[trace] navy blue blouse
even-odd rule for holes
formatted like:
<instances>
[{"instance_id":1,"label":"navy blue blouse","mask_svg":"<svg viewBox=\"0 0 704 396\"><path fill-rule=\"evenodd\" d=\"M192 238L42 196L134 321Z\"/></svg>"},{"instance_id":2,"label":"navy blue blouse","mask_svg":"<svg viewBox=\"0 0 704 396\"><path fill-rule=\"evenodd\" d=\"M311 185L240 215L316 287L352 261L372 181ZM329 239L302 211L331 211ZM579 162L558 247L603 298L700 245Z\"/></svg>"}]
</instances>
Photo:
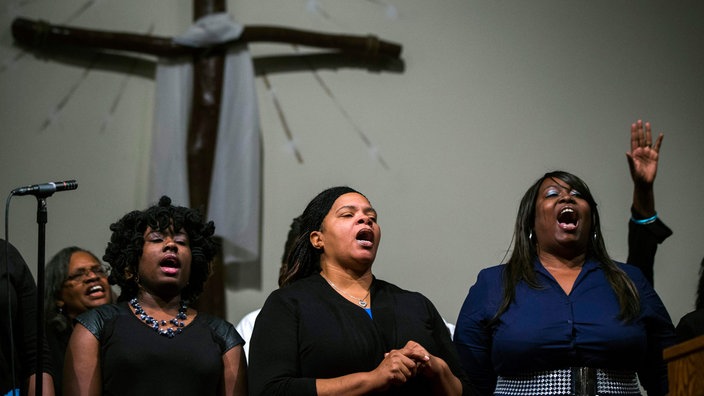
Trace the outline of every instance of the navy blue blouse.
<instances>
[{"instance_id":1,"label":"navy blue blouse","mask_svg":"<svg viewBox=\"0 0 704 396\"><path fill-rule=\"evenodd\" d=\"M515 300L492 327L487 326L497 311L502 299L504 264L480 271L475 285L471 287L459 314L453 338L463 365L473 382L487 394L492 394L497 375L512 375L534 371L581 366L638 371L640 382L650 395L666 394L667 390L667 370L662 358L662 349L676 343L673 324L662 302L650 284L638 269L626 264L618 264L634 282L640 296L641 312L637 318L627 323L618 319L620 308L616 295L610 286L599 263L587 260L568 296L537 259L534 266L541 289L535 289L522 282L517 285Z\"/></svg>"}]
</instances>

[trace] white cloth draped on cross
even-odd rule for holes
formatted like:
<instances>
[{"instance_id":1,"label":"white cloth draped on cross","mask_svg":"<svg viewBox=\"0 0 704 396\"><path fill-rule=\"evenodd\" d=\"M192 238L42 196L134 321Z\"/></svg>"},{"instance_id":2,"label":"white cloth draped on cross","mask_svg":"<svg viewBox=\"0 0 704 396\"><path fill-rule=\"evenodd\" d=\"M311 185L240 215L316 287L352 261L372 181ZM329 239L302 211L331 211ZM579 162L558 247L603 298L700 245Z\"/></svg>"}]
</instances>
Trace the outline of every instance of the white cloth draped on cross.
<instances>
[{"instance_id":1,"label":"white cloth draped on cross","mask_svg":"<svg viewBox=\"0 0 704 396\"><path fill-rule=\"evenodd\" d=\"M259 250L261 190L261 146L259 118L252 60L246 44L230 48L226 56L220 115L207 217L216 223L216 234L223 239L223 263L253 263L259 260ZM186 146L193 85L193 70L191 58L181 60L159 59L156 77L156 99L151 150L148 199L155 203L161 195L169 195L175 204L189 206L188 177ZM241 34L243 28L232 20L227 13L218 13L201 18L182 35L174 39L175 43L196 47L205 47L235 39Z\"/></svg>"}]
</instances>

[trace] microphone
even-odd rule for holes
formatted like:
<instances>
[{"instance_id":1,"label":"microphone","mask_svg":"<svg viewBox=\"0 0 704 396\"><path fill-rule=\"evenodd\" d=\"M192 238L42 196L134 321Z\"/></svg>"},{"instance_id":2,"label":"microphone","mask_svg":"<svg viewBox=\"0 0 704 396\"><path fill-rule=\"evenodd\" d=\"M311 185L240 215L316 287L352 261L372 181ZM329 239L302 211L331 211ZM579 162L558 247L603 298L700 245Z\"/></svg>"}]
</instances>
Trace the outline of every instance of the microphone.
<instances>
[{"instance_id":1,"label":"microphone","mask_svg":"<svg viewBox=\"0 0 704 396\"><path fill-rule=\"evenodd\" d=\"M46 197L50 196L55 192L73 190L77 189L78 185L75 180L66 180L68 181L52 182L21 187L12 190L11 194L16 196L33 195L40 197Z\"/></svg>"}]
</instances>

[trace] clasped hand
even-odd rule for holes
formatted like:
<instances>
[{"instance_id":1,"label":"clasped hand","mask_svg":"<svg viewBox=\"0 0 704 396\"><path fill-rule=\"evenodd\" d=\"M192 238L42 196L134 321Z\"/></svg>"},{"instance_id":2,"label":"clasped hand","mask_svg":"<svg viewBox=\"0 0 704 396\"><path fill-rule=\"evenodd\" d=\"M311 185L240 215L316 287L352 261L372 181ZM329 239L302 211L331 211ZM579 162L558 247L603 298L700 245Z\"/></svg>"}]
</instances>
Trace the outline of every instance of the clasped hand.
<instances>
[{"instance_id":1,"label":"clasped hand","mask_svg":"<svg viewBox=\"0 0 704 396\"><path fill-rule=\"evenodd\" d=\"M423 347L415 341L409 341L402 349L395 349L385 354L384 359L374 371L386 378L387 383L393 385L400 385L419 374L428 377L432 377L436 374L437 364L433 364L433 360L443 360L433 356Z\"/></svg>"}]
</instances>

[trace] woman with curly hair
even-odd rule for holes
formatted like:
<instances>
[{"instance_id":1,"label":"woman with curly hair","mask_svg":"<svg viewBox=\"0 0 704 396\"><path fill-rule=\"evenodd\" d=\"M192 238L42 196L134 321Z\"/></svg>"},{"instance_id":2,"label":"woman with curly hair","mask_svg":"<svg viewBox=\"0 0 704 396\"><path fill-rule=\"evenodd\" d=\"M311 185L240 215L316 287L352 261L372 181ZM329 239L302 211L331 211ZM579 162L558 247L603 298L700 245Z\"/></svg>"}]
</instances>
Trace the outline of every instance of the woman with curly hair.
<instances>
[{"instance_id":1,"label":"woman with curly hair","mask_svg":"<svg viewBox=\"0 0 704 396\"><path fill-rule=\"evenodd\" d=\"M64 375L64 393L74 395L151 395L156 394L247 395L246 364L242 347L243 341L232 325L224 320L195 310L190 305L200 294L211 271L210 265L216 252L213 221L206 222L197 210L171 205L171 200L164 195L158 204L143 211L132 211L110 226L112 235L102 259L112 266L109 283L119 285L121 292L117 305L105 305L80 315L69 344Z\"/></svg>"}]
</instances>

